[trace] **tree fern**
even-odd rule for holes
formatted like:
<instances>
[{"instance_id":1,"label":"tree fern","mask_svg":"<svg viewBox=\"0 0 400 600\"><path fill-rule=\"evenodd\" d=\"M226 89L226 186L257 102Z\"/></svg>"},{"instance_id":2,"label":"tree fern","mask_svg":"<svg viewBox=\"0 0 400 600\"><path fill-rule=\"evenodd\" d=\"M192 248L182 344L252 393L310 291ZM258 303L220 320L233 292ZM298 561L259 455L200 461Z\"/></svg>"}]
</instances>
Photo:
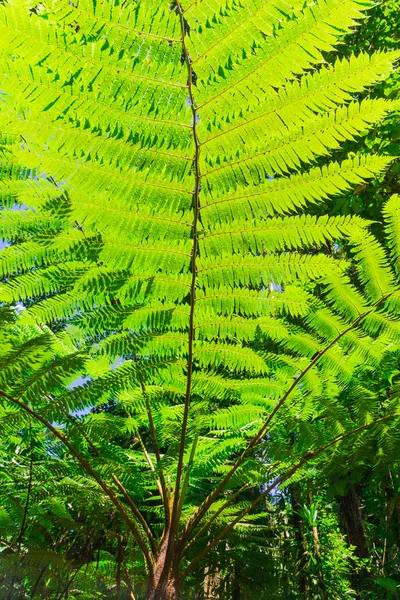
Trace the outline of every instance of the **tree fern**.
<instances>
[{"instance_id":1,"label":"tree fern","mask_svg":"<svg viewBox=\"0 0 400 600\"><path fill-rule=\"evenodd\" d=\"M377 364L398 340L399 331L391 317L399 302L397 283L384 252L359 219L305 215L305 209L351 189L388 166L387 158L358 156L320 166L320 161L382 119L391 106L386 100L358 99L356 94L390 75L396 53L357 56L325 66L325 57L362 18L365 2L329 0L313 4L194 2L190 4L141 2L131 5L110 0L46 1L35 7L22 0L0 6L0 69L2 74L3 206L0 235L12 244L0 253L2 303L19 303L21 315L4 320L1 384L8 421L22 414L41 423L75 459L83 476L97 483L109 511L112 503L125 533L141 552L148 575L148 598L174 598L183 579L274 487L302 474L305 463L349 436L352 428L362 433L371 422L333 418L338 392L351 381L360 363ZM316 249L345 236L350 241L358 271ZM387 205L388 230L394 262L399 258L395 200ZM258 486L263 479L273 483L244 509L239 490L245 485ZM303 442L286 454L283 441L298 424ZM210 542L202 536L216 518L220 528ZM394 417L397 408L392 406L377 422ZM327 388L332 392L331 406L323 407ZM223 505L213 513L213 503L223 498Z\"/></svg>"}]
</instances>

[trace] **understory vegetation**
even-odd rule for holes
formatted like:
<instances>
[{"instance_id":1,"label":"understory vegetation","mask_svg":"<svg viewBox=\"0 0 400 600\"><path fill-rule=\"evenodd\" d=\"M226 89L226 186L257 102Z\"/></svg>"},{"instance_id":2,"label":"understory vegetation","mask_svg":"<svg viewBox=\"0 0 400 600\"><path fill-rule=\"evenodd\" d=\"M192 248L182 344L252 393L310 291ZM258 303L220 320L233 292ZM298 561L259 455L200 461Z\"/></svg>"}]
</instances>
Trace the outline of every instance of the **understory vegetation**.
<instances>
[{"instance_id":1,"label":"understory vegetation","mask_svg":"<svg viewBox=\"0 0 400 600\"><path fill-rule=\"evenodd\" d=\"M399 0L245 0L42 0L0 0L0 435L0 600L345 600L397 599L400 588L400 75Z\"/></svg>"}]
</instances>

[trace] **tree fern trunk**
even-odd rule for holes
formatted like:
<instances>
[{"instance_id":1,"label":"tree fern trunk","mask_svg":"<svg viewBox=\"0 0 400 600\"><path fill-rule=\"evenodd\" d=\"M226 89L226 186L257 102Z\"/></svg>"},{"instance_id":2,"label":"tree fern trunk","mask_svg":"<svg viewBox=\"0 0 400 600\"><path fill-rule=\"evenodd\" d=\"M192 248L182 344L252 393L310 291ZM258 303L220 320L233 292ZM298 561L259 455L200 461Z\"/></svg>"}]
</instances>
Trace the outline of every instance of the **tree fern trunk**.
<instances>
[{"instance_id":1,"label":"tree fern trunk","mask_svg":"<svg viewBox=\"0 0 400 600\"><path fill-rule=\"evenodd\" d=\"M160 549L153 576L149 581L148 586L148 590L146 600L177 600L179 597L178 583L179 579L179 553L175 552L168 552L168 545L169 535L167 534L164 539Z\"/></svg>"},{"instance_id":2,"label":"tree fern trunk","mask_svg":"<svg viewBox=\"0 0 400 600\"><path fill-rule=\"evenodd\" d=\"M358 498L355 488L351 486L346 495L339 498L340 504L340 510L344 523L347 535L348 544L354 547L354 552L357 557L362 559L368 557L368 549L362 520L362 516ZM362 580L367 574L364 568L353 571L351 579L354 588L357 593L362 589Z\"/></svg>"},{"instance_id":3,"label":"tree fern trunk","mask_svg":"<svg viewBox=\"0 0 400 600\"><path fill-rule=\"evenodd\" d=\"M177 600L180 598L177 573L172 569L167 570L165 564L163 569L162 565L156 565L162 569L161 576L158 580L154 579L149 581L148 590L146 600Z\"/></svg>"},{"instance_id":4,"label":"tree fern trunk","mask_svg":"<svg viewBox=\"0 0 400 600\"><path fill-rule=\"evenodd\" d=\"M178 600L180 596L178 588L176 581L172 578L161 585L154 587L151 583L146 597L146 600Z\"/></svg>"},{"instance_id":5,"label":"tree fern trunk","mask_svg":"<svg viewBox=\"0 0 400 600\"><path fill-rule=\"evenodd\" d=\"M347 534L349 544L355 547L355 554L360 558L364 558L368 557L368 553L367 544L362 521L362 516L357 494L354 486L352 485L346 495L340 497L341 510Z\"/></svg>"}]
</instances>

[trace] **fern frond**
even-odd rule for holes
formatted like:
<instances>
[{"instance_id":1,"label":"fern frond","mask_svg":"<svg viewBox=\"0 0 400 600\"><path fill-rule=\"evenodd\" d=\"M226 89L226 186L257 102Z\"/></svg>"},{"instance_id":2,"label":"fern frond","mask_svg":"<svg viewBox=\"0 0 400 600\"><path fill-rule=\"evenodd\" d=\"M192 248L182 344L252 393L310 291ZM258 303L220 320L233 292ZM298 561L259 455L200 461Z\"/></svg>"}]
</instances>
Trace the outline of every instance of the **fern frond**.
<instances>
[{"instance_id":1,"label":"fern frond","mask_svg":"<svg viewBox=\"0 0 400 600\"><path fill-rule=\"evenodd\" d=\"M386 232L388 239L392 257L395 264L396 272L399 273L400 267L399 268L400 254L400 195L392 195L384 207L384 213L386 221Z\"/></svg>"},{"instance_id":2,"label":"fern frond","mask_svg":"<svg viewBox=\"0 0 400 600\"><path fill-rule=\"evenodd\" d=\"M392 73L398 52L359 54L344 60L325 59L364 16L370 0L322 0L315 2L190 0L185 4L144 0L135 4L116 0L44 0L35 6L27 0L0 3L1 140L0 237L7 245L0 253L0 428L21 450L21 466L6 479L4 522L8 533L9 516L20 524L28 451L34 450L31 471L41 528L37 555L26 553L27 580L48 562L45 596L58 597L63 590L55 569L72 574L66 554L40 555L44 543L63 522L68 548L92 537L102 551L77 574L75 595L110 594L101 584L116 576L112 556L120 556L120 540L129 540L124 560L139 578L158 569L163 538L181 542L204 525L208 533L195 541L200 548L209 533L246 516L232 536L240 542L245 534L257 538L262 514L247 516L252 504L241 488L257 490L267 480L289 472L310 448L318 448L396 403L377 403L371 393L362 407L351 406L361 372L377 370L397 352L400 331L395 319L400 306L399 284L383 249L367 230L369 224L356 216L313 216L317 208L388 169L389 157L352 153L337 163L328 158L345 144L347 149L385 116L392 104L367 92ZM399 261L397 197L386 204L387 233L394 263ZM21 573L20 551L9 562ZM86 515L95 521L94 531L86 531ZM292 474L292 481L306 473L306 466ZM30 598L33 587L17 591ZM10 510L15 492L18 507Z\"/></svg>"},{"instance_id":3,"label":"fern frond","mask_svg":"<svg viewBox=\"0 0 400 600\"><path fill-rule=\"evenodd\" d=\"M351 240L355 247L355 250L358 261L358 273L371 302L375 302L388 294L395 289L395 280L388 264L387 257L383 249L372 235L368 234L362 234L356 230L352 233Z\"/></svg>"}]
</instances>

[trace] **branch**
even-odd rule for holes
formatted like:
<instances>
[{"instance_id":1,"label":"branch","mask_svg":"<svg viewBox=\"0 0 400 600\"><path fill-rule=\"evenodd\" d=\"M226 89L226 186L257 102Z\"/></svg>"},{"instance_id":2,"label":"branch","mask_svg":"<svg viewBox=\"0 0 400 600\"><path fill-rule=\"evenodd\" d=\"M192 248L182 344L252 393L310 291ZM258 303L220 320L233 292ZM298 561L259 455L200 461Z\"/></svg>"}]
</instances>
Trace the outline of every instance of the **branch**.
<instances>
[{"instance_id":1,"label":"branch","mask_svg":"<svg viewBox=\"0 0 400 600\"><path fill-rule=\"evenodd\" d=\"M233 475L249 455L255 446L260 442L264 435L270 422L281 408L297 385L307 373L329 350L334 345L345 335L354 328L393 294L393 292L384 296L375 303L371 309L360 315L346 328L333 339L329 344L319 351L300 374L297 376L271 412L256 435L250 441L245 449L231 468L219 484L209 495L198 508L188 521L183 531L182 540L186 542L190 534L202 519L218 495L222 491Z\"/></svg>"},{"instance_id":2,"label":"branch","mask_svg":"<svg viewBox=\"0 0 400 600\"><path fill-rule=\"evenodd\" d=\"M342 434L329 442L325 445L315 450L310 450L287 472L279 477L261 494L229 524L198 554L182 575L182 581L198 562L207 555L210 550L214 547L251 511L274 489L286 480L290 479L302 466L332 446L340 442L349 437L380 423L392 418L399 417L400 414L392 414L365 425L359 427L347 433Z\"/></svg>"},{"instance_id":3,"label":"branch","mask_svg":"<svg viewBox=\"0 0 400 600\"><path fill-rule=\"evenodd\" d=\"M178 514L182 514L181 513L183 506L184 500L188 486L189 486L190 474L194 461L199 435L197 432L193 441L192 447L189 459L187 466L179 500L178 510Z\"/></svg>"},{"instance_id":4,"label":"branch","mask_svg":"<svg viewBox=\"0 0 400 600\"><path fill-rule=\"evenodd\" d=\"M73 456L77 459L87 473L95 480L114 505L120 514L135 538L145 558L148 568L152 574L154 569L152 558L147 547L144 542L140 533L130 519L118 499L114 492L108 485L97 473L85 459L74 447L67 438L41 415L23 402L0 390L0 395L17 405L37 420L41 422L48 430L52 432L54 436L62 442Z\"/></svg>"},{"instance_id":5,"label":"branch","mask_svg":"<svg viewBox=\"0 0 400 600\"><path fill-rule=\"evenodd\" d=\"M164 492L160 481L157 476L157 473L150 456L146 448L142 438L137 428L135 426L134 430L140 446L148 464L151 471L155 477L155 482L163 502L165 502L163 496ZM169 508L168 500L166 500L168 507Z\"/></svg>"}]
</instances>

